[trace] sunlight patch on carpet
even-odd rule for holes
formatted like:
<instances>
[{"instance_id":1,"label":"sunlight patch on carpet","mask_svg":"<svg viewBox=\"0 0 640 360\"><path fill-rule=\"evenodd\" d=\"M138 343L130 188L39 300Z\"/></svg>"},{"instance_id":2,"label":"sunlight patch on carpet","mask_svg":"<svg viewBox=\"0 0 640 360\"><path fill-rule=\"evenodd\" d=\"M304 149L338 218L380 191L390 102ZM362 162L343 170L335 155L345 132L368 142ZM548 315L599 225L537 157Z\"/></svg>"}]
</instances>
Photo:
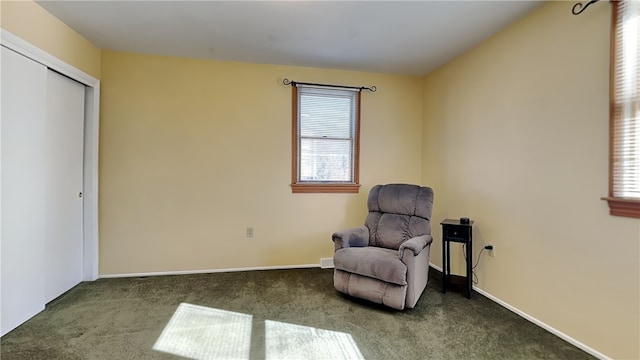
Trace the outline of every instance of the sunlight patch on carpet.
<instances>
[{"instance_id":1,"label":"sunlight patch on carpet","mask_svg":"<svg viewBox=\"0 0 640 360\"><path fill-rule=\"evenodd\" d=\"M294 360L304 359L308 360L317 359L364 359L358 347L350 334L340 332L332 331L268 320L265 320L265 349L266 359L281 360L289 359Z\"/></svg>"},{"instance_id":2,"label":"sunlight patch on carpet","mask_svg":"<svg viewBox=\"0 0 640 360\"><path fill-rule=\"evenodd\" d=\"M185 303L181 303L154 345L152 349L197 360L218 359L249 359L251 338L252 316L245 314L204 307Z\"/></svg>"}]
</instances>

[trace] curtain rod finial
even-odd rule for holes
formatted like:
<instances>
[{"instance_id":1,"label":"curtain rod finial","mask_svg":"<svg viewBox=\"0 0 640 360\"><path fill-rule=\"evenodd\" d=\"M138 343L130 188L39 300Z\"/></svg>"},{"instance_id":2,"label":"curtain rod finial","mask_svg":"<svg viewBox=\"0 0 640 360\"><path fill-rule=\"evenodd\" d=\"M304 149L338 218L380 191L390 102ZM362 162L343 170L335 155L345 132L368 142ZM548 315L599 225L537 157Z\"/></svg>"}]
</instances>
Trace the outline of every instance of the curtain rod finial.
<instances>
[{"instance_id":1,"label":"curtain rod finial","mask_svg":"<svg viewBox=\"0 0 640 360\"><path fill-rule=\"evenodd\" d=\"M585 4L584 4L581 2L579 2L573 5L572 10L571 10L573 15L578 15L585 11L589 6L599 1L600 0L592 0Z\"/></svg>"}]
</instances>

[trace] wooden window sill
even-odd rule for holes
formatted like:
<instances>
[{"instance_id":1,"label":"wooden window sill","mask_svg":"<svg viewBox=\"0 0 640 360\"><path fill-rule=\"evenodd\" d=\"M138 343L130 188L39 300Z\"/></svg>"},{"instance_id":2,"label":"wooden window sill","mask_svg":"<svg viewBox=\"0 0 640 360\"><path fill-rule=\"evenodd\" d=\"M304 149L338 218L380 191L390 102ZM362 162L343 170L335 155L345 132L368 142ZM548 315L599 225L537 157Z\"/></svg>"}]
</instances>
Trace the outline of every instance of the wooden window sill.
<instances>
[{"instance_id":1,"label":"wooden window sill","mask_svg":"<svg viewBox=\"0 0 640 360\"><path fill-rule=\"evenodd\" d=\"M606 200L608 202L610 210L610 215L617 216L629 217L634 218L640 218L640 199L613 198L615 197L603 197L602 200Z\"/></svg>"},{"instance_id":2,"label":"wooden window sill","mask_svg":"<svg viewBox=\"0 0 640 360\"><path fill-rule=\"evenodd\" d=\"M297 183L292 185L291 183L292 193L359 193L360 184L353 184L323 183Z\"/></svg>"}]
</instances>

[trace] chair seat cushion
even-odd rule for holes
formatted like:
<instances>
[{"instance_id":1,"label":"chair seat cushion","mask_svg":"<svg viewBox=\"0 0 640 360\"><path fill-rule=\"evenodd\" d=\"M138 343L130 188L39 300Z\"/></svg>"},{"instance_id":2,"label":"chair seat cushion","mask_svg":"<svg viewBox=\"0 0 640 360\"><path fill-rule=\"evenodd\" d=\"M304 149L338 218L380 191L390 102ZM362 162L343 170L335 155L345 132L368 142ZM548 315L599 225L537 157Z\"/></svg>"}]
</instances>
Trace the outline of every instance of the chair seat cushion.
<instances>
[{"instance_id":1,"label":"chair seat cushion","mask_svg":"<svg viewBox=\"0 0 640 360\"><path fill-rule=\"evenodd\" d=\"M388 249L370 246L364 247L355 247L339 249L334 255L334 267L337 269L399 285L407 285L406 281L407 267L399 258L397 250Z\"/></svg>"}]
</instances>

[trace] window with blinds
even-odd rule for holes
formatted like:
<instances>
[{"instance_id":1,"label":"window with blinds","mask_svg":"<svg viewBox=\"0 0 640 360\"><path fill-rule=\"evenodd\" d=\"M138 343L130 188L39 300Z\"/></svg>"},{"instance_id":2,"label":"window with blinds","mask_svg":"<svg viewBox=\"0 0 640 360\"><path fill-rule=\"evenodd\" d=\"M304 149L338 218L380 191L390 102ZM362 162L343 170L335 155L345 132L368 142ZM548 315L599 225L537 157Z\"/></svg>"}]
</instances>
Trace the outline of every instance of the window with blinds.
<instances>
[{"instance_id":1,"label":"window with blinds","mask_svg":"<svg viewBox=\"0 0 640 360\"><path fill-rule=\"evenodd\" d=\"M640 1L614 1L613 6L611 93L611 132L610 177L609 204L613 215L640 217L640 40Z\"/></svg>"},{"instance_id":2,"label":"window with blinds","mask_svg":"<svg viewBox=\"0 0 640 360\"><path fill-rule=\"evenodd\" d=\"M293 87L294 97L294 144L293 148L294 158L292 180L292 187L294 192L357 192L358 174L357 175L358 149L359 107L360 92L356 90L297 85Z\"/></svg>"}]
</instances>

